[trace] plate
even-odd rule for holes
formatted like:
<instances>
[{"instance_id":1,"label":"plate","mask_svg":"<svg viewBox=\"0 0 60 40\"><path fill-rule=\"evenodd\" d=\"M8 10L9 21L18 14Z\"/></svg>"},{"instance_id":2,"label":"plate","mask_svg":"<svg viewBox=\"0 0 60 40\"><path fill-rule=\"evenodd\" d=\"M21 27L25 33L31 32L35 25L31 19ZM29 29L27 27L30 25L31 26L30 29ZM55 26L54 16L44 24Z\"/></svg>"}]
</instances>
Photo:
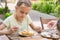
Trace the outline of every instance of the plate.
<instances>
[{"instance_id":1,"label":"plate","mask_svg":"<svg viewBox=\"0 0 60 40\"><path fill-rule=\"evenodd\" d=\"M41 32L41 36L42 36L46 38L60 38L60 36L56 30L46 30L48 31L45 30Z\"/></svg>"}]
</instances>

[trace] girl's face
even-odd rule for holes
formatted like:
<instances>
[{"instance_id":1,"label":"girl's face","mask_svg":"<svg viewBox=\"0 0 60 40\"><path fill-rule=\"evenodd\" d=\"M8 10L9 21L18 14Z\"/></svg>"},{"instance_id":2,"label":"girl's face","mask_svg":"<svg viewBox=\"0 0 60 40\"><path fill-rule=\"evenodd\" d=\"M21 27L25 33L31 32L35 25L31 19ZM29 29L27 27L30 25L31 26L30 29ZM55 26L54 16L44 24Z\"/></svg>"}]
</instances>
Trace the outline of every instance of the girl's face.
<instances>
[{"instance_id":1,"label":"girl's face","mask_svg":"<svg viewBox=\"0 0 60 40\"><path fill-rule=\"evenodd\" d=\"M22 19L26 17L29 12L31 8L32 7L28 7L23 4L19 7L17 5L16 8L16 16Z\"/></svg>"}]
</instances>

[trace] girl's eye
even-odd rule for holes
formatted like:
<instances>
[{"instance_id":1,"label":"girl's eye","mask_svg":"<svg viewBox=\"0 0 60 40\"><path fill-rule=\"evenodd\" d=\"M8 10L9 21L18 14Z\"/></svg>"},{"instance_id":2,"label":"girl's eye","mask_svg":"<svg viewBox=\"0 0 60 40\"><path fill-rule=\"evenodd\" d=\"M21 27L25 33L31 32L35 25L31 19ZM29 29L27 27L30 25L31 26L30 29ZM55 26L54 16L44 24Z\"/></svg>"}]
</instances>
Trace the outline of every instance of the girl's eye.
<instances>
[{"instance_id":1,"label":"girl's eye","mask_svg":"<svg viewBox=\"0 0 60 40\"><path fill-rule=\"evenodd\" d=\"M25 12L21 11L19 12L23 13Z\"/></svg>"}]
</instances>

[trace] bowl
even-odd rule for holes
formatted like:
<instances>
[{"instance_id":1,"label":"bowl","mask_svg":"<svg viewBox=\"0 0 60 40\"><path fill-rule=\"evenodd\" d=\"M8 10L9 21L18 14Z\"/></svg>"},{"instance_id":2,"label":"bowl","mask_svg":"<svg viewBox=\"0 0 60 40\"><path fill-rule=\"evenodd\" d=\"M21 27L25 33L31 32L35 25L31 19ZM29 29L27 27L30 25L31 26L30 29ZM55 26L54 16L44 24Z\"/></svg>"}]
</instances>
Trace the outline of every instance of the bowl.
<instances>
[{"instance_id":1,"label":"bowl","mask_svg":"<svg viewBox=\"0 0 60 40\"><path fill-rule=\"evenodd\" d=\"M20 35L27 36L34 36L34 33L30 31L22 31L24 32L19 32Z\"/></svg>"}]
</instances>

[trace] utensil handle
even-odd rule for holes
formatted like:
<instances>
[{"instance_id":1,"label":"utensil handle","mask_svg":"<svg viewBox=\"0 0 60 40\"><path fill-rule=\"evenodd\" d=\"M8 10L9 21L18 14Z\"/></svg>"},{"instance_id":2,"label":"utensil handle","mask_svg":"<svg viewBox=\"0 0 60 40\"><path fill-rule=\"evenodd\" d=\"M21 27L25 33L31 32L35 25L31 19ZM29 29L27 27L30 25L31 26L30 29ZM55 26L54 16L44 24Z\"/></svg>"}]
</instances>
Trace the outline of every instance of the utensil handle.
<instances>
[{"instance_id":1,"label":"utensil handle","mask_svg":"<svg viewBox=\"0 0 60 40\"><path fill-rule=\"evenodd\" d=\"M42 17L40 17L40 20L43 31L44 29L43 22L42 21Z\"/></svg>"}]
</instances>

